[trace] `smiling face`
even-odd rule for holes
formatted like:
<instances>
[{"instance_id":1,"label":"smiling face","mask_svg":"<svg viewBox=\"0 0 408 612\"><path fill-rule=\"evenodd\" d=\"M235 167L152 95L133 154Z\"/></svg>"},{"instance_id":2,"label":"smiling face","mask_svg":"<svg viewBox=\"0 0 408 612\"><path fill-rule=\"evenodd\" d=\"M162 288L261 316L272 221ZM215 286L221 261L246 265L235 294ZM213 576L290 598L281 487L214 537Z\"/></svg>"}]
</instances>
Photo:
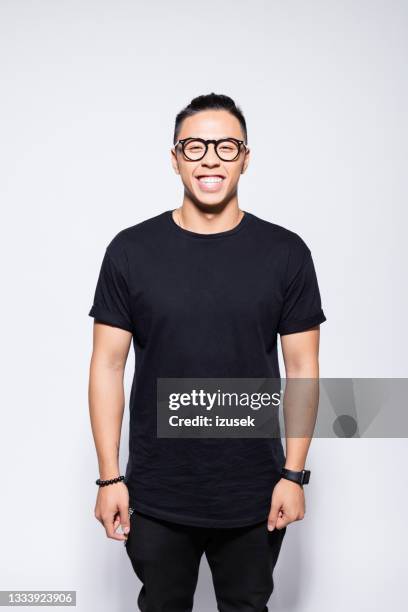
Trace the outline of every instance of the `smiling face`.
<instances>
[{"instance_id":1,"label":"smiling face","mask_svg":"<svg viewBox=\"0 0 408 612\"><path fill-rule=\"evenodd\" d=\"M175 172L181 176L185 191L185 196L198 204L205 205L218 205L228 202L236 196L239 178L245 171L249 162L249 150L241 146L240 153L236 161L223 161L217 156L213 144L209 144L206 155L199 161L188 161L183 154L181 144L177 148L177 152L172 147L172 164ZM178 137L179 140L192 137L217 140L225 138L235 138L244 141L244 135L239 120L226 110L209 110L199 112L183 121Z\"/></svg>"}]
</instances>

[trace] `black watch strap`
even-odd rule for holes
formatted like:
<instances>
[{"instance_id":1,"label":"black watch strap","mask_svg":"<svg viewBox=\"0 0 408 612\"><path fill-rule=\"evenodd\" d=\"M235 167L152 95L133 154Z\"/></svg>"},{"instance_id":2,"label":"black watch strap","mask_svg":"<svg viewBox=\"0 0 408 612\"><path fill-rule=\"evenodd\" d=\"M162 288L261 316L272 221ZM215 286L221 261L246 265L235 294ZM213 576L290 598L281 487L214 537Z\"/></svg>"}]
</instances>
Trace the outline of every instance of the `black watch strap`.
<instances>
[{"instance_id":1,"label":"black watch strap","mask_svg":"<svg viewBox=\"0 0 408 612\"><path fill-rule=\"evenodd\" d=\"M310 475L311 471L303 469L304 470L298 471L290 470L286 468L282 468L281 473L281 477L292 481L297 483L301 485L309 483Z\"/></svg>"}]
</instances>

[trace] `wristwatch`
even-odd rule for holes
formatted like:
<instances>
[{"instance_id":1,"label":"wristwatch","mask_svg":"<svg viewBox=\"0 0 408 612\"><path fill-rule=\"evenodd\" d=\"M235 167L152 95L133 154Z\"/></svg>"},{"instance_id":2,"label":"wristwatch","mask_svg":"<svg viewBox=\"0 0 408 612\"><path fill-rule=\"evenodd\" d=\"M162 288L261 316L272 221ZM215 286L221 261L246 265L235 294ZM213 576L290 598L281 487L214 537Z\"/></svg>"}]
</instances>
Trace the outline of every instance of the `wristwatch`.
<instances>
[{"instance_id":1,"label":"wristwatch","mask_svg":"<svg viewBox=\"0 0 408 612\"><path fill-rule=\"evenodd\" d=\"M304 470L298 471L290 470L286 468L282 468L280 476L283 478L290 480L297 483L301 485L309 483L310 475L311 471L303 469Z\"/></svg>"}]
</instances>

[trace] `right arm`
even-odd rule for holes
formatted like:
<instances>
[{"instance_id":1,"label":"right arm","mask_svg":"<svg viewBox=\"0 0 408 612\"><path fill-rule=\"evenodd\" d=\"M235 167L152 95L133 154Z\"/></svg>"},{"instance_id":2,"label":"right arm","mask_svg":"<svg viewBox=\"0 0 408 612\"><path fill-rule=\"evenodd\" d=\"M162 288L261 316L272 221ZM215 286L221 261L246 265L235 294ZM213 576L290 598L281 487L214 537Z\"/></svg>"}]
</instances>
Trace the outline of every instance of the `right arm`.
<instances>
[{"instance_id":1,"label":"right arm","mask_svg":"<svg viewBox=\"0 0 408 612\"><path fill-rule=\"evenodd\" d=\"M120 474L119 467L119 451L121 430L125 401L124 387L123 383L125 367L132 337L131 333L123 329L95 321L93 328L93 350L90 364L88 397L92 431L97 453L100 478L104 480L115 478ZM95 509L95 516L104 526L108 537L118 540L125 540L128 536L115 532L120 524L126 534L126 528L130 528L128 512L129 504L128 488L122 481L108 486L99 487Z\"/></svg>"}]
</instances>

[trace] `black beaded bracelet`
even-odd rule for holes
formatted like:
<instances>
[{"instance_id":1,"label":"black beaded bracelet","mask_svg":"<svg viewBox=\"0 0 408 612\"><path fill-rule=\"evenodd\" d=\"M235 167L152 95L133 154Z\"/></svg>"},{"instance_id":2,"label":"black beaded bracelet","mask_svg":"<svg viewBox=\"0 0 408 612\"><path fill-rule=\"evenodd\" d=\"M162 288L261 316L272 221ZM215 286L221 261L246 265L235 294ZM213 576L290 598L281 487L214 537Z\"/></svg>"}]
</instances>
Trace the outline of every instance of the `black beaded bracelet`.
<instances>
[{"instance_id":1,"label":"black beaded bracelet","mask_svg":"<svg viewBox=\"0 0 408 612\"><path fill-rule=\"evenodd\" d=\"M100 486L104 486L118 482L124 480L124 476L122 475L118 477L113 479L107 480L101 480L99 477L95 482L96 484Z\"/></svg>"}]
</instances>

